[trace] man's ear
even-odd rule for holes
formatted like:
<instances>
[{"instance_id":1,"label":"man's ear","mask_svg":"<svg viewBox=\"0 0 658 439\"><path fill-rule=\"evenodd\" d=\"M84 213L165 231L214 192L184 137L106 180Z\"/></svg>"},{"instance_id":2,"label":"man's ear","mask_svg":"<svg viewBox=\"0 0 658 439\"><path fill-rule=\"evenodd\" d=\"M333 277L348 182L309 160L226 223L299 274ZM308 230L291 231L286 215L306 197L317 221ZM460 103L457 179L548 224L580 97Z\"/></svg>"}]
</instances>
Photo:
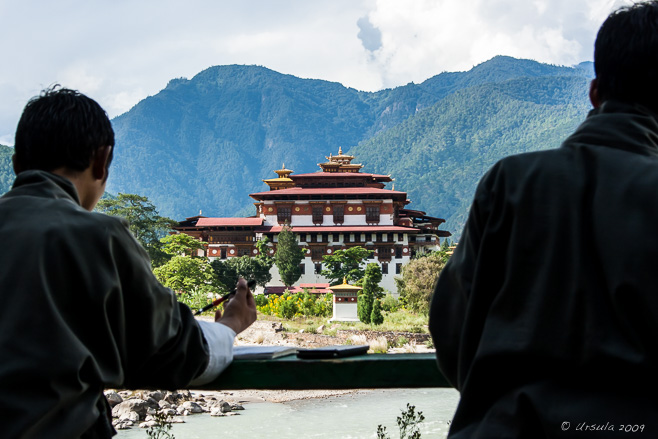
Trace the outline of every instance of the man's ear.
<instances>
[{"instance_id":1,"label":"man's ear","mask_svg":"<svg viewBox=\"0 0 658 439\"><path fill-rule=\"evenodd\" d=\"M17 154L13 154L12 157L12 162L13 168L15 175L17 175L24 170L22 168L20 165L17 160L16 155Z\"/></svg>"},{"instance_id":2,"label":"man's ear","mask_svg":"<svg viewBox=\"0 0 658 439\"><path fill-rule=\"evenodd\" d=\"M96 153L92 159L92 174L94 178L103 181L107 179L109 157L112 150L112 146L102 146L96 150Z\"/></svg>"},{"instance_id":3,"label":"man's ear","mask_svg":"<svg viewBox=\"0 0 658 439\"><path fill-rule=\"evenodd\" d=\"M599 95L598 84L598 79L596 78L591 81L590 86L589 95L590 101L593 106L595 109L599 107L602 103Z\"/></svg>"}]
</instances>

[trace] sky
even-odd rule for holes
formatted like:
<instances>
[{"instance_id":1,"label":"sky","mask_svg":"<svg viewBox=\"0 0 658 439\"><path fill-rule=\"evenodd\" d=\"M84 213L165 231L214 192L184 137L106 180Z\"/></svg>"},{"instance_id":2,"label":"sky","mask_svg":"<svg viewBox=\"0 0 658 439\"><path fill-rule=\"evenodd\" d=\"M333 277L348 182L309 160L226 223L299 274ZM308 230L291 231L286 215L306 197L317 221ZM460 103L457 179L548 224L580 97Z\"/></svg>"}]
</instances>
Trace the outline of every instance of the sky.
<instances>
[{"instance_id":1,"label":"sky","mask_svg":"<svg viewBox=\"0 0 658 439\"><path fill-rule=\"evenodd\" d=\"M630 4L630 0L202 0L115 0L109 1L97 0L0 0L0 144L13 145L16 125L26 102L46 87L56 84L79 90L98 101L111 118L124 113L148 96L156 94L173 78L191 78L210 66L235 64L263 66L279 72L305 78L330 80L359 90L374 91L422 81L443 72L465 71L497 55L503 55L568 66L592 60L594 38L600 25L608 14L619 6Z\"/></svg>"}]
</instances>

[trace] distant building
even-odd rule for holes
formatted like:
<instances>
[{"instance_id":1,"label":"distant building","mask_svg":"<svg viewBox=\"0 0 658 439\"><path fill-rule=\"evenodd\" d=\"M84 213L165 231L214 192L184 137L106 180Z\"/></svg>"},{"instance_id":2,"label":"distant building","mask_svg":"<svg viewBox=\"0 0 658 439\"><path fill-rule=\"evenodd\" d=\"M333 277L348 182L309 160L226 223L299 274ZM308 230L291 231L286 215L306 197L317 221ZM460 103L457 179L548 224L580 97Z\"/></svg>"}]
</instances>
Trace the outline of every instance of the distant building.
<instances>
[{"instance_id":1,"label":"distant building","mask_svg":"<svg viewBox=\"0 0 658 439\"><path fill-rule=\"evenodd\" d=\"M198 238L207 244L205 255L212 260L244 256L255 256L258 252L254 243L265 235L271 240L269 252L274 255L278 234L286 223L290 225L300 244L307 252L302 265L302 276L298 282L316 284L329 282L319 273L322 269L322 256L353 246L360 246L373 251L373 258L365 262L377 262L382 268L382 287L393 294L397 293L394 278L417 251L439 250L439 238L451 236L450 232L438 229L444 219L428 216L424 212L405 208L409 201L405 192L386 189L384 184L392 181L391 176L361 173L362 164L352 164L354 156L346 155L339 149L339 155L326 157L327 162L319 164L321 171L313 173L295 174L284 166L276 172L277 178L263 180L269 187L268 191L249 194L256 202L257 216L245 218L212 218L200 216L188 218L174 229ZM272 270L272 286L283 285L275 265Z\"/></svg>"}]
</instances>

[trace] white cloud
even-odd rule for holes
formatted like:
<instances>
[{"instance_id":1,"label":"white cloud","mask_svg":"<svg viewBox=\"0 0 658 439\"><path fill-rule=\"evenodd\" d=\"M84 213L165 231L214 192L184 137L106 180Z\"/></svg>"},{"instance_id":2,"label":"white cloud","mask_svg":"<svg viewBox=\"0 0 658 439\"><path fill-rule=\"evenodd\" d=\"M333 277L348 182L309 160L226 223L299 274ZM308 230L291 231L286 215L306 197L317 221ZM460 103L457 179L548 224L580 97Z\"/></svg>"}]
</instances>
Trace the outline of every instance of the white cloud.
<instances>
[{"instance_id":1,"label":"white cloud","mask_svg":"<svg viewBox=\"0 0 658 439\"><path fill-rule=\"evenodd\" d=\"M466 70L499 54L528 58L556 64L571 64L590 59L596 31L607 14L625 0L418 0L403 2L396 0L279 0L247 0L240 2L225 0L161 0L98 2L82 0L65 0L55 3L39 0L15 2L0 0L0 21L3 25L0 53L5 68L0 69L0 142L11 138L22 108L28 99L50 84L58 82L91 95L113 116L128 110L140 100L161 90L172 77L191 77L210 66L225 64L254 64L302 77L337 81L354 88L371 91L424 80L443 71Z\"/></svg>"}]
</instances>

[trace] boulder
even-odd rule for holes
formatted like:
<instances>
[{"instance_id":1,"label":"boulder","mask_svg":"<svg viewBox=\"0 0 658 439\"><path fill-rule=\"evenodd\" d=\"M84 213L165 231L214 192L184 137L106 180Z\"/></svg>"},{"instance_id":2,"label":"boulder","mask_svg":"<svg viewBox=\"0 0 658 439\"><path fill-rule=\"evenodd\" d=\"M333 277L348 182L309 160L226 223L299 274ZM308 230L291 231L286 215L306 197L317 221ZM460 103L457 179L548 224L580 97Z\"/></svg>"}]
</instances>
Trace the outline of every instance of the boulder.
<instances>
[{"instance_id":1,"label":"boulder","mask_svg":"<svg viewBox=\"0 0 658 439\"><path fill-rule=\"evenodd\" d=\"M217 406L210 409L210 416L217 417L221 416L225 416L225 414L221 409L221 407Z\"/></svg>"},{"instance_id":2,"label":"boulder","mask_svg":"<svg viewBox=\"0 0 658 439\"><path fill-rule=\"evenodd\" d=\"M169 417L172 417L176 415L177 413L175 409L169 408L165 408L167 409L162 409L159 413L163 414Z\"/></svg>"},{"instance_id":3,"label":"boulder","mask_svg":"<svg viewBox=\"0 0 658 439\"><path fill-rule=\"evenodd\" d=\"M134 423L130 421L125 422L121 422L121 421L114 424L114 427L118 430L125 430L130 429L133 425L134 427Z\"/></svg>"},{"instance_id":4,"label":"boulder","mask_svg":"<svg viewBox=\"0 0 658 439\"><path fill-rule=\"evenodd\" d=\"M204 412L203 408L198 404L192 401L187 401L182 404L182 408L190 412L191 413L200 413Z\"/></svg>"},{"instance_id":5,"label":"boulder","mask_svg":"<svg viewBox=\"0 0 658 439\"><path fill-rule=\"evenodd\" d=\"M152 398L157 402L161 401L164 397L164 393L160 391L152 391L150 392L146 392L144 396L146 399L151 398Z\"/></svg>"},{"instance_id":6,"label":"boulder","mask_svg":"<svg viewBox=\"0 0 658 439\"><path fill-rule=\"evenodd\" d=\"M177 403L181 398L181 396L177 393L167 392L164 397L164 400L172 404L177 404Z\"/></svg>"},{"instance_id":7,"label":"boulder","mask_svg":"<svg viewBox=\"0 0 658 439\"><path fill-rule=\"evenodd\" d=\"M140 421L140 415L135 412L130 411L130 412L125 413L117 420L120 422L130 422L132 423Z\"/></svg>"},{"instance_id":8,"label":"boulder","mask_svg":"<svg viewBox=\"0 0 658 439\"><path fill-rule=\"evenodd\" d=\"M144 419L146 415L146 412L149 406L147 402L140 399L131 399L122 402L113 407L112 412L112 416L121 419L125 415L131 412L137 413L140 419Z\"/></svg>"},{"instance_id":9,"label":"boulder","mask_svg":"<svg viewBox=\"0 0 658 439\"><path fill-rule=\"evenodd\" d=\"M104 393L109 403L112 408L123 401L123 398L115 391L108 391Z\"/></svg>"}]
</instances>

